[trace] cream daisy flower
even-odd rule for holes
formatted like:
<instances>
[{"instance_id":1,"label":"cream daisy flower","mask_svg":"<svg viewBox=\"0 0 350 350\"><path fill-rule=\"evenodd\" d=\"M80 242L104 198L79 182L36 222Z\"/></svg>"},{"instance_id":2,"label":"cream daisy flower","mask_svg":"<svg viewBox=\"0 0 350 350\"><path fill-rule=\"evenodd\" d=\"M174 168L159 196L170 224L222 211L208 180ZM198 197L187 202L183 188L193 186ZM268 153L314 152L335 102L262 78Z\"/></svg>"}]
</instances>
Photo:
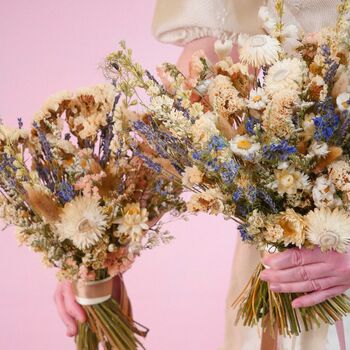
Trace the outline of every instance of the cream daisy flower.
<instances>
[{"instance_id":1,"label":"cream daisy flower","mask_svg":"<svg viewBox=\"0 0 350 350\"><path fill-rule=\"evenodd\" d=\"M307 225L306 234L307 239L312 243L320 247L322 251L333 250L343 253L346 252L350 243L350 216L345 210L339 209L322 208L320 209L315 209L307 214L305 218L306 224Z\"/></svg>"},{"instance_id":2,"label":"cream daisy flower","mask_svg":"<svg viewBox=\"0 0 350 350\"><path fill-rule=\"evenodd\" d=\"M83 197L77 197L70 202L66 203L61 214L59 223L56 224L56 228L58 237L61 241L68 239L79 249L88 249L97 243L103 235L107 226L107 219L98 201L92 197L87 198Z\"/></svg>"},{"instance_id":3,"label":"cream daisy flower","mask_svg":"<svg viewBox=\"0 0 350 350\"><path fill-rule=\"evenodd\" d=\"M210 214L217 215L223 212L224 208L223 200L223 196L219 189L212 188L202 192L193 194L187 204L187 209L191 212L209 212Z\"/></svg>"},{"instance_id":4,"label":"cream daisy flower","mask_svg":"<svg viewBox=\"0 0 350 350\"><path fill-rule=\"evenodd\" d=\"M329 167L329 177L336 187L338 189L342 191L349 192L350 190L350 164L344 160L338 160L340 161L333 162Z\"/></svg>"},{"instance_id":5,"label":"cream daisy flower","mask_svg":"<svg viewBox=\"0 0 350 350\"><path fill-rule=\"evenodd\" d=\"M350 93L349 93L346 92L339 95L336 100L337 104L338 107L340 111L350 111Z\"/></svg>"},{"instance_id":6,"label":"cream daisy flower","mask_svg":"<svg viewBox=\"0 0 350 350\"><path fill-rule=\"evenodd\" d=\"M182 180L182 182L184 186L191 187L196 184L200 184L202 181L204 174L199 170L197 166L192 166L194 167L185 167L185 171Z\"/></svg>"},{"instance_id":7,"label":"cream daisy flower","mask_svg":"<svg viewBox=\"0 0 350 350\"><path fill-rule=\"evenodd\" d=\"M278 40L267 35L256 35L248 37L240 35L238 42L240 47L239 52L241 62L258 68L265 65L270 65L277 61L281 48Z\"/></svg>"},{"instance_id":8,"label":"cream daisy flower","mask_svg":"<svg viewBox=\"0 0 350 350\"><path fill-rule=\"evenodd\" d=\"M142 234L144 230L148 230L150 226L146 225L149 220L148 216L148 212L146 208L140 208L140 203L129 203L124 207L123 212L123 216L115 221L115 223L119 224L118 229L118 233L124 236L127 235L131 240L131 242L138 242L142 238Z\"/></svg>"},{"instance_id":9,"label":"cream daisy flower","mask_svg":"<svg viewBox=\"0 0 350 350\"><path fill-rule=\"evenodd\" d=\"M263 232L264 239L268 242L273 243L280 241L283 237L284 231L282 227L278 224L273 223L269 223L266 227L266 231Z\"/></svg>"},{"instance_id":10,"label":"cream daisy flower","mask_svg":"<svg viewBox=\"0 0 350 350\"><path fill-rule=\"evenodd\" d=\"M265 108L268 102L268 99L263 89L261 88L257 88L256 90L252 90L250 91L250 95L248 105L249 108L257 110L261 110Z\"/></svg>"},{"instance_id":11,"label":"cream daisy flower","mask_svg":"<svg viewBox=\"0 0 350 350\"><path fill-rule=\"evenodd\" d=\"M336 189L333 183L328 179L324 175L316 179L312 192L313 199L315 204L317 208L324 207L328 207L333 208L342 204L341 200L336 194Z\"/></svg>"},{"instance_id":12,"label":"cream daisy flower","mask_svg":"<svg viewBox=\"0 0 350 350\"><path fill-rule=\"evenodd\" d=\"M302 61L296 58L288 58L281 61L276 62L269 70L266 79L266 92L271 96L282 91L291 91L299 92L301 89L303 81L303 75L305 67Z\"/></svg>"},{"instance_id":13,"label":"cream daisy flower","mask_svg":"<svg viewBox=\"0 0 350 350\"><path fill-rule=\"evenodd\" d=\"M308 150L308 153L312 156L318 157L322 158L326 156L329 152L328 144L324 142L321 142L313 141Z\"/></svg>"},{"instance_id":14,"label":"cream daisy flower","mask_svg":"<svg viewBox=\"0 0 350 350\"><path fill-rule=\"evenodd\" d=\"M296 194L298 190L306 190L310 187L307 175L304 174L296 170L292 167L288 167L290 168L275 171L276 180L268 186L271 188L277 190L279 194L283 195L284 194L292 195Z\"/></svg>"},{"instance_id":15,"label":"cream daisy flower","mask_svg":"<svg viewBox=\"0 0 350 350\"><path fill-rule=\"evenodd\" d=\"M242 156L246 158L249 158L255 155L260 149L260 144L256 142L250 137L246 135L236 135L230 142L230 147L233 153Z\"/></svg>"},{"instance_id":16,"label":"cream daisy flower","mask_svg":"<svg viewBox=\"0 0 350 350\"><path fill-rule=\"evenodd\" d=\"M207 112L198 119L194 123L191 128L194 143L202 146L208 142L214 135L219 135L219 131L216 126L217 119L216 115L210 112Z\"/></svg>"},{"instance_id":17,"label":"cream daisy flower","mask_svg":"<svg viewBox=\"0 0 350 350\"><path fill-rule=\"evenodd\" d=\"M286 247L290 244L293 244L301 248L305 240L305 224L304 219L301 215L296 213L293 209L289 208L283 213L281 213L279 220L279 224L283 229L283 240Z\"/></svg>"}]
</instances>

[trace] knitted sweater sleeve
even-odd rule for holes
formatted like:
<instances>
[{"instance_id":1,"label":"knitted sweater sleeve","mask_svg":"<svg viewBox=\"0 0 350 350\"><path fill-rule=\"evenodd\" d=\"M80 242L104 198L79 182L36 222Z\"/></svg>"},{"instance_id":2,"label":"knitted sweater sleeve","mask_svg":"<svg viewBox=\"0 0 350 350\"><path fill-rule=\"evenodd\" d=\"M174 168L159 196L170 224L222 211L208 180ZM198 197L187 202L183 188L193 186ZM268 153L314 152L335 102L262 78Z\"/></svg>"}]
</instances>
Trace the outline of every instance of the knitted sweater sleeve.
<instances>
[{"instance_id":1,"label":"knitted sweater sleeve","mask_svg":"<svg viewBox=\"0 0 350 350\"><path fill-rule=\"evenodd\" d=\"M195 39L211 36L216 36L220 33L224 32L230 35L234 36L240 33L256 34L262 32L257 15L260 7L266 5L273 14L273 0L161 0L157 0L153 19L152 30L155 37L160 41L180 45L184 45ZM285 0L285 14L284 21L288 24L294 24L303 30L309 32L316 31L323 27L335 24L337 13L337 6L341 0Z\"/></svg>"}]
</instances>

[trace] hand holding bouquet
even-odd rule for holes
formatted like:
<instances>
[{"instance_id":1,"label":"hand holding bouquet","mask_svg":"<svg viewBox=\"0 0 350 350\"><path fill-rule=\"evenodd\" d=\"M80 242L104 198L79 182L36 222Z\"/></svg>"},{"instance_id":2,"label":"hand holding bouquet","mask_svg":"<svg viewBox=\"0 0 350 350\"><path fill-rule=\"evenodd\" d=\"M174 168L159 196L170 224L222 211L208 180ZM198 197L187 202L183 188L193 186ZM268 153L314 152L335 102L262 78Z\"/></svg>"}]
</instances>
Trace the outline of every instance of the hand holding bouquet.
<instances>
[{"instance_id":1,"label":"hand holding bouquet","mask_svg":"<svg viewBox=\"0 0 350 350\"><path fill-rule=\"evenodd\" d=\"M230 57L225 57L213 66L201 51L194 55L189 65L189 77L184 77L172 64L164 64L157 69L163 84L158 83L156 79L132 61L131 53L123 44L121 50L110 55L106 61L106 74L115 80L120 91L138 97L140 88L150 96L150 102L139 101L147 113L144 119L135 121L133 129L157 155L169 160L171 167L161 167L164 174L172 173L184 187L194 192L187 204L189 211L224 215L238 222L242 239L264 253L308 248L310 254L319 254L317 250L345 253L350 247L350 137L350 81L349 2L343 1L339 8L337 26L300 38L296 27L283 25L283 1L276 1L277 18L271 17L266 8L262 8L259 14L267 35L239 36L240 63L234 63ZM261 263L235 304L239 305L238 320L249 326L260 324L264 328L277 329L281 335L298 335L302 329L308 330L323 322L332 324L350 312L350 301L340 290L318 304L297 310L292 307L292 301L306 293L280 293L270 290L268 284L258 278L265 267ZM295 50L293 56L284 49L285 43ZM253 68L254 74L250 74L249 67ZM223 55L223 44L219 55ZM228 54L232 46L227 45Z\"/></svg>"},{"instance_id":2,"label":"hand holding bouquet","mask_svg":"<svg viewBox=\"0 0 350 350\"><path fill-rule=\"evenodd\" d=\"M123 112L124 108L112 85L105 84L75 92L64 92L51 97L37 114L30 133L25 131L21 119L17 130L0 125L0 199L1 217L6 223L16 225L19 242L42 254L44 265L58 267L58 278L73 281L76 298L86 312L88 321L80 326L76 341L78 349L96 350L101 342L105 349L134 349L142 345L135 334L146 335L144 331L139 330L131 317L128 305L119 305L112 298L112 278L125 272L143 250L151 248L161 242L168 242L171 238L168 232L162 230L161 215L170 211L177 213L183 211L184 205L179 197L180 187L171 179L159 173L157 166L152 169L146 165L142 155L138 156L133 150L140 141L122 131L130 121Z\"/></svg>"}]
</instances>

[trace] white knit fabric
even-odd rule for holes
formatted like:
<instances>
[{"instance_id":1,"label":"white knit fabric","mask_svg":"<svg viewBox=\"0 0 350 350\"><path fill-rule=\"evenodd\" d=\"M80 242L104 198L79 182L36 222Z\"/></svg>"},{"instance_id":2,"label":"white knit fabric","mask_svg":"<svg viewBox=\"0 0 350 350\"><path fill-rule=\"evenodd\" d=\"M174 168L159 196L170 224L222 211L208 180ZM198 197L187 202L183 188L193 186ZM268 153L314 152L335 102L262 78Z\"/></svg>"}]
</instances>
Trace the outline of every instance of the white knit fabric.
<instances>
[{"instance_id":1,"label":"white knit fabric","mask_svg":"<svg viewBox=\"0 0 350 350\"><path fill-rule=\"evenodd\" d=\"M273 1L257 0L158 0L156 6L154 16L152 29L154 34L160 41L174 44L183 45L195 39L208 36L217 36L218 31L225 31L233 34L240 33L255 33L262 32L257 17L259 6L266 5L273 10ZM334 23L336 18L336 6L341 0L286 0L286 13L284 19L286 23L292 23L296 24L306 32L311 32Z\"/></svg>"}]
</instances>

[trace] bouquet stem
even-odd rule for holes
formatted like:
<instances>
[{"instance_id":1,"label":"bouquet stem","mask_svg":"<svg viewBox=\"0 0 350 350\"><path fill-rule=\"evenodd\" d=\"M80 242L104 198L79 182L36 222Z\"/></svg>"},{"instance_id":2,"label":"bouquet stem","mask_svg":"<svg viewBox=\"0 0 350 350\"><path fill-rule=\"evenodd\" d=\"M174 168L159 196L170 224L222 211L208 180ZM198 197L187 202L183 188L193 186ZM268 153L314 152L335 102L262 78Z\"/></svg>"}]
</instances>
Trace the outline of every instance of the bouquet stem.
<instances>
[{"instance_id":1,"label":"bouquet stem","mask_svg":"<svg viewBox=\"0 0 350 350\"><path fill-rule=\"evenodd\" d=\"M145 349L141 342L137 339L136 334L143 335L133 324L133 321L123 314L117 302L112 298L100 304L85 306L83 307L87 315L87 322L79 325L79 333L76 338L76 350L97 350L100 342L105 350L135 350L139 347Z\"/></svg>"},{"instance_id":2,"label":"bouquet stem","mask_svg":"<svg viewBox=\"0 0 350 350\"><path fill-rule=\"evenodd\" d=\"M239 306L237 314L236 324L241 321L243 325L252 327L258 325L262 327L263 331L270 330L272 336L275 336L275 332L283 336L298 336L303 330L308 331L312 329L316 326L319 327L321 322L332 325L350 313L350 298L345 295L336 296L321 303L310 307L295 309L292 306L292 301L306 293L276 293L270 290L267 282L260 280L260 273L265 267L260 263L243 291L233 304L234 308Z\"/></svg>"}]
</instances>

